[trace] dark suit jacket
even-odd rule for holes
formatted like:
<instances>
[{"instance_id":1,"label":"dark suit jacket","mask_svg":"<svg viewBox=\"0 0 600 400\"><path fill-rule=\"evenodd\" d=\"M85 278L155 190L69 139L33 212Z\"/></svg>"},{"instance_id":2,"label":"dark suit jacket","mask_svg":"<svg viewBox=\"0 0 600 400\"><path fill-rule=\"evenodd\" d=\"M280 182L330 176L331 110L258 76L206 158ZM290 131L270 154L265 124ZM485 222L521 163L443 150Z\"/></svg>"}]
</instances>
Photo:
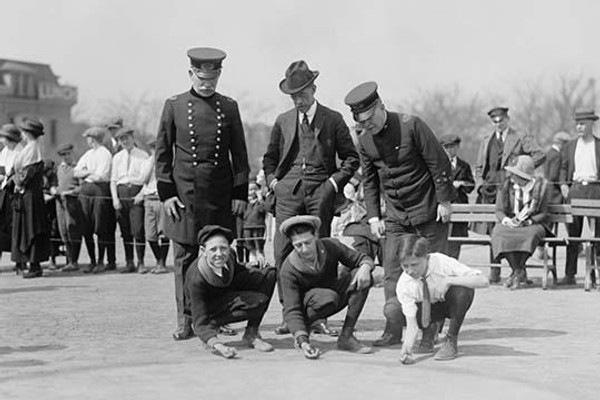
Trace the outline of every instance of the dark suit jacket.
<instances>
[{"instance_id":1,"label":"dark suit jacket","mask_svg":"<svg viewBox=\"0 0 600 400\"><path fill-rule=\"evenodd\" d=\"M436 219L438 202L453 201L455 194L451 177L451 165L448 157L432 131L421 119L415 116L388 112L386 124L382 131L375 135L364 133L359 136L359 141L364 180L364 195L368 218L381 217L380 200L382 193L386 200L386 216L404 224L419 225Z\"/></svg>"},{"instance_id":2,"label":"dark suit jacket","mask_svg":"<svg viewBox=\"0 0 600 400\"><path fill-rule=\"evenodd\" d=\"M461 158L457 157L457 165L455 169L452 169L452 177L454 181L463 181L467 183L456 190L457 194L456 198L454 202L457 203L461 203L465 204L469 203L468 196L474 189L475 184L471 168L469 164Z\"/></svg>"},{"instance_id":3,"label":"dark suit jacket","mask_svg":"<svg viewBox=\"0 0 600 400\"><path fill-rule=\"evenodd\" d=\"M578 138L572 140L565 144L561 151L561 158L560 181L565 183L570 186L572 183L575 166L575 152ZM596 155L597 175L600 179L600 139L594 137Z\"/></svg>"},{"instance_id":4,"label":"dark suit jacket","mask_svg":"<svg viewBox=\"0 0 600 400\"><path fill-rule=\"evenodd\" d=\"M550 204L560 204L564 202L564 198L562 196L559 183L560 179L561 157L561 153L554 148L550 148L546 154L546 162L544 166L544 173L545 177L548 182L548 200Z\"/></svg>"},{"instance_id":5,"label":"dark suit jacket","mask_svg":"<svg viewBox=\"0 0 600 400\"><path fill-rule=\"evenodd\" d=\"M317 145L322 164L330 175L335 181L340 193L359 167L358 154L346 125L341 114L318 103L312 125L318 142ZM263 165L268 187L273 179L281 180L290 169L293 162L290 152L294 139L297 135L298 117L296 109L292 109L278 116L272 130L269 144L263 159ZM336 154L341 161L341 165L337 169Z\"/></svg>"}]
</instances>

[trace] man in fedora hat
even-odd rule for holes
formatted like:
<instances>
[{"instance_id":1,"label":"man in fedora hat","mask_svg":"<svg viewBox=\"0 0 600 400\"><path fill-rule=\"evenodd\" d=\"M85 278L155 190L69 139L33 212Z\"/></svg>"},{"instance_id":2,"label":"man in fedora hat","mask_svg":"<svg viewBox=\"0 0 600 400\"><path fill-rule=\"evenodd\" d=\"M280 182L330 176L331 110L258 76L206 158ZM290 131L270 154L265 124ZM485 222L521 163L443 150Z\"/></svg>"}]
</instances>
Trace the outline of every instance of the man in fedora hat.
<instances>
[{"instance_id":1,"label":"man in fedora hat","mask_svg":"<svg viewBox=\"0 0 600 400\"><path fill-rule=\"evenodd\" d=\"M342 192L344 187L358 169L359 159L348 129L340 113L330 109L317 102L315 98L316 89L315 80L320 73L310 69L304 60L294 62L289 66L279 87L283 93L290 96L295 107L278 116L272 130L269 144L263 159L263 167L269 189L275 193L275 215L277 228L274 238L274 248L275 264L279 271L285 258L292 248L288 240L280 233L279 225L291 216L306 214L319 217L323 221L318 235L323 238L330 235L336 195ZM281 325L277 333L288 333L287 329ZM326 326L319 326L323 333L328 333ZM336 156L342 161L338 167ZM279 294L281 302L281 292L278 285Z\"/></svg>"},{"instance_id":2,"label":"man in fedora hat","mask_svg":"<svg viewBox=\"0 0 600 400\"><path fill-rule=\"evenodd\" d=\"M122 149L113 158L112 162L110 186L113 206L115 210L122 236L125 253L126 263L125 269L120 273L131 273L137 271L144 273L148 272L144 264L145 246L144 219L144 209L143 204L133 202L134 197L141 192L145 179L143 172L148 154L135 146L133 135L135 131L131 128L123 127L114 135ZM134 246L137 258L137 267L134 263Z\"/></svg>"},{"instance_id":3,"label":"man in fedora hat","mask_svg":"<svg viewBox=\"0 0 600 400\"><path fill-rule=\"evenodd\" d=\"M563 197L569 200L574 199L600 199L600 139L594 135L594 125L599 118L593 109L577 109L574 118L576 124L577 138L568 142L561 151L561 165L560 174L561 190ZM576 285L576 279L578 255L578 243L569 243L567 247L567 252L565 272L565 277L558 283L564 285ZM573 216L573 223L568 224L568 232L570 237L580 237L583 227L583 216ZM595 218L595 236L600 238L600 218ZM595 246L598 254L598 246Z\"/></svg>"},{"instance_id":4,"label":"man in fedora hat","mask_svg":"<svg viewBox=\"0 0 600 400\"><path fill-rule=\"evenodd\" d=\"M549 184L548 187L548 202L551 204L557 204L564 203L565 199L562 195L560 185L561 151L565 144L571 140L571 136L565 132L557 132L553 137L553 141L550 149L546 153L546 161L544 165L544 175Z\"/></svg>"},{"instance_id":5,"label":"man in fedora hat","mask_svg":"<svg viewBox=\"0 0 600 400\"><path fill-rule=\"evenodd\" d=\"M321 224L320 218L314 216L304 215L289 218L280 224L280 232L289 239L293 246L293 251L289 254L281 267L279 281L282 288L285 322L294 336L297 347L301 348L307 358L314 359L319 357L319 351L310 344L309 338L311 322L336 314L348 306L342 330L336 345L341 350L362 354L371 353L372 349L362 344L354 335L354 329L368 296L369 290L373 283L372 272L375 264L371 258L350 248L331 238L320 239L317 234Z\"/></svg>"},{"instance_id":6,"label":"man in fedora hat","mask_svg":"<svg viewBox=\"0 0 600 400\"><path fill-rule=\"evenodd\" d=\"M450 134L441 136L439 140L450 160L452 172L453 185L456 191L456 197L453 203L464 204L468 204L469 200L468 196L474 189L474 179L470 165L464 160L458 156L458 151L460 147L461 137ZM449 231L449 236L456 237L468 237L468 223L457 222L451 224ZM454 258L459 259L461 246L460 243L449 242L447 254Z\"/></svg>"},{"instance_id":7,"label":"man in fedora hat","mask_svg":"<svg viewBox=\"0 0 600 400\"><path fill-rule=\"evenodd\" d=\"M402 272L399 260L399 244L403 235L414 233L426 237L432 252L447 252L448 223L451 214L450 203L455 194L452 186L451 167L449 159L431 129L419 117L387 111L379 95L376 82L365 82L352 89L345 98L345 103L350 107L359 132L359 142L364 180L364 195L371 232L378 238L385 237L383 261L386 328L381 338L373 343L377 346L389 346L400 343L402 336L402 310L395 293L396 284ZM383 196L386 202L385 216L381 213L380 201Z\"/></svg>"},{"instance_id":8,"label":"man in fedora hat","mask_svg":"<svg viewBox=\"0 0 600 400\"><path fill-rule=\"evenodd\" d=\"M475 179L478 196L476 202L486 204L495 204L497 189L503 184L505 176L505 167L513 164L519 155L528 155L532 157L536 168L543 164L546 158L545 154L531 135L519 133L509 126L510 118L508 114L509 108L497 106L489 110L487 114L493 127L493 132L483 138L480 144L475 166ZM492 231L493 223L474 224L473 229L479 233L488 234ZM501 281L499 267L492 267L490 271L490 283L497 284Z\"/></svg>"},{"instance_id":9,"label":"man in fedora hat","mask_svg":"<svg viewBox=\"0 0 600 400\"><path fill-rule=\"evenodd\" d=\"M222 50L211 48L192 48L187 52L190 62L188 73L192 83L191 89L166 100L158 128L156 148L156 174L158 194L164 205L167 216L164 226L166 236L173 240L175 280L175 293L177 308L177 329L172 336L177 340L187 339L193 335L189 317L184 314L184 281L188 267L198 255L197 233L206 225L212 224L232 228L234 214L239 215L243 213L248 195L249 166L244 133L237 102L233 99L216 92L222 69L222 63L226 55Z\"/></svg>"}]
</instances>

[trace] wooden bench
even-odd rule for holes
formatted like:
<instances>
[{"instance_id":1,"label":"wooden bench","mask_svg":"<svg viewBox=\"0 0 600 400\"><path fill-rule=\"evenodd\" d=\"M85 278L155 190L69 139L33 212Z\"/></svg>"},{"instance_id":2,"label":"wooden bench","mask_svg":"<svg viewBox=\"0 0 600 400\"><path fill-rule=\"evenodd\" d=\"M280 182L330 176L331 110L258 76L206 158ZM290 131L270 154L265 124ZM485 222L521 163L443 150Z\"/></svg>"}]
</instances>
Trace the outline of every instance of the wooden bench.
<instances>
[{"instance_id":1,"label":"wooden bench","mask_svg":"<svg viewBox=\"0 0 600 400\"><path fill-rule=\"evenodd\" d=\"M585 291L590 291L592 286L591 273L595 268L596 286L597 290L600 290L600 260L593 248L593 243L600 244L600 238L595 237L595 222L594 218L600 218L600 200L592 199L571 199L572 215L583 217L583 227L581 237L577 238L567 238L568 241L574 241L584 244L586 257L586 266L584 286Z\"/></svg>"},{"instance_id":2,"label":"wooden bench","mask_svg":"<svg viewBox=\"0 0 600 400\"><path fill-rule=\"evenodd\" d=\"M495 204L452 204L452 211L451 222L485 223L498 223L495 211ZM528 268L543 268L544 272L542 278L542 288L547 290L547 280L548 272L552 272L554 284L557 284L556 263L556 247L567 244L567 238L549 237L542 240L541 244L545 248L543 261L543 265L527 265ZM571 206L563 204L550 204L548 208L547 222L554 224L558 229L558 223L572 223ZM490 263L477 265L474 266L505 267L505 264L493 263L491 259L491 237L488 235L480 235L473 237L449 237L448 240L454 243L490 246ZM552 263L549 262L548 255L548 250L552 247Z\"/></svg>"}]
</instances>

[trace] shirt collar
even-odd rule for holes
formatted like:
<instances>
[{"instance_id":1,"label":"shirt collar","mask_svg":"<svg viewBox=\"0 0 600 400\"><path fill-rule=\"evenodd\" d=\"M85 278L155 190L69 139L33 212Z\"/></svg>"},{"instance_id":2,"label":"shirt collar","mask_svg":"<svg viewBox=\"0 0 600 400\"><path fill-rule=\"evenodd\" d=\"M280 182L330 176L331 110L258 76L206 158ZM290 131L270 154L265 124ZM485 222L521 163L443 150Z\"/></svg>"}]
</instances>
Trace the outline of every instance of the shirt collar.
<instances>
[{"instance_id":1,"label":"shirt collar","mask_svg":"<svg viewBox=\"0 0 600 400\"><path fill-rule=\"evenodd\" d=\"M298 119L301 124L304 114L306 114L310 125L311 124L312 124L316 111L317 107L317 101L315 100L311 106L307 111L306 113L298 113Z\"/></svg>"}]
</instances>

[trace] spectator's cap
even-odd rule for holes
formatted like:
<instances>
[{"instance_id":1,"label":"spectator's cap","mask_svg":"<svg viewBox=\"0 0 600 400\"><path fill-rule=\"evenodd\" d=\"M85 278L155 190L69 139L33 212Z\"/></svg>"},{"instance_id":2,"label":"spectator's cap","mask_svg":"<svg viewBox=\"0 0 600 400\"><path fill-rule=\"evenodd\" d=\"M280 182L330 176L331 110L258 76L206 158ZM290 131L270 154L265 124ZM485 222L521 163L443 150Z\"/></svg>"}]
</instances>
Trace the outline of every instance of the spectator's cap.
<instances>
[{"instance_id":1,"label":"spectator's cap","mask_svg":"<svg viewBox=\"0 0 600 400\"><path fill-rule=\"evenodd\" d=\"M315 232L319 232L318 231L321 225L321 219L315 216L305 215L298 215L300 216L295 216L287 219L283 221L280 227L280 231L283 235L288 236L289 231L293 226L300 225L307 225L312 226Z\"/></svg>"},{"instance_id":2,"label":"spectator's cap","mask_svg":"<svg viewBox=\"0 0 600 400\"><path fill-rule=\"evenodd\" d=\"M528 180L534 180L534 171L535 169L534 162L531 156L525 155L521 155L517 157L516 165L510 166L505 167L506 170L513 174Z\"/></svg>"},{"instance_id":3,"label":"spectator's cap","mask_svg":"<svg viewBox=\"0 0 600 400\"><path fill-rule=\"evenodd\" d=\"M571 140L571 136L568 133L564 132L557 132L553 137L553 143L556 143L561 144L567 142Z\"/></svg>"},{"instance_id":4,"label":"spectator's cap","mask_svg":"<svg viewBox=\"0 0 600 400\"><path fill-rule=\"evenodd\" d=\"M105 125L106 129L111 130L111 131L120 129L124 126L123 121L123 119L119 117L118 117L111 120Z\"/></svg>"},{"instance_id":5,"label":"spectator's cap","mask_svg":"<svg viewBox=\"0 0 600 400\"><path fill-rule=\"evenodd\" d=\"M487 114L490 118L500 117L504 117L508 116L508 114L509 108L505 107L495 107L491 109L490 109Z\"/></svg>"},{"instance_id":6,"label":"spectator's cap","mask_svg":"<svg viewBox=\"0 0 600 400\"><path fill-rule=\"evenodd\" d=\"M67 143L59 146L58 146L57 150L57 154L61 156L66 152L68 151L72 151L74 148L73 144L69 143Z\"/></svg>"},{"instance_id":7,"label":"spectator's cap","mask_svg":"<svg viewBox=\"0 0 600 400\"><path fill-rule=\"evenodd\" d=\"M126 135L134 136L133 135L134 133L134 129L132 128L127 127L123 127L117 131L114 136L117 140Z\"/></svg>"},{"instance_id":8,"label":"spectator's cap","mask_svg":"<svg viewBox=\"0 0 600 400\"><path fill-rule=\"evenodd\" d=\"M379 98L378 92L377 91L378 87L376 83L371 81L363 83L352 89L346 96L344 102L350 107L354 120L358 122L363 122L372 116L375 110L374 106L376 105Z\"/></svg>"},{"instance_id":9,"label":"spectator's cap","mask_svg":"<svg viewBox=\"0 0 600 400\"><path fill-rule=\"evenodd\" d=\"M204 245L208 239L214 236L219 235L224 236L231 245L234 238L233 234L231 230L217 225L205 225L199 232L197 236L197 241L199 245Z\"/></svg>"},{"instance_id":10,"label":"spectator's cap","mask_svg":"<svg viewBox=\"0 0 600 400\"><path fill-rule=\"evenodd\" d=\"M17 126L13 124L4 124L0 130L0 136L2 136L6 138L11 141L18 143L22 140L22 137L21 132Z\"/></svg>"},{"instance_id":11,"label":"spectator's cap","mask_svg":"<svg viewBox=\"0 0 600 400\"><path fill-rule=\"evenodd\" d=\"M44 127L42 123L38 120L30 117L27 117L20 122L18 126L20 130L27 132L34 136L34 137L38 137L44 135Z\"/></svg>"},{"instance_id":12,"label":"spectator's cap","mask_svg":"<svg viewBox=\"0 0 600 400\"><path fill-rule=\"evenodd\" d=\"M206 47L195 47L197 48L192 48L187 51L187 55L190 59L191 66L193 67L194 71L200 78L211 79L217 76L222 67L222 62L227 56L225 52L219 49Z\"/></svg>"},{"instance_id":13,"label":"spectator's cap","mask_svg":"<svg viewBox=\"0 0 600 400\"><path fill-rule=\"evenodd\" d=\"M279 84L280 89L284 94L292 95L301 91L313 83L319 74L319 71L314 71L310 70L307 64L303 59L298 61L292 62L285 72L285 77Z\"/></svg>"},{"instance_id":14,"label":"spectator's cap","mask_svg":"<svg viewBox=\"0 0 600 400\"><path fill-rule=\"evenodd\" d=\"M458 135L448 134L447 135L443 135L438 138L439 143L443 146L448 146L457 145L461 143L461 139Z\"/></svg>"},{"instance_id":15,"label":"spectator's cap","mask_svg":"<svg viewBox=\"0 0 600 400\"><path fill-rule=\"evenodd\" d=\"M91 137L99 141L103 140L106 133L104 128L96 126L95 127L91 127L84 131L83 136L86 137Z\"/></svg>"},{"instance_id":16,"label":"spectator's cap","mask_svg":"<svg viewBox=\"0 0 600 400\"><path fill-rule=\"evenodd\" d=\"M590 108L580 108L582 109L577 109L575 112L574 119L577 123L577 121L581 121L590 120L595 121L599 119L600 118L596 115L594 110Z\"/></svg>"}]
</instances>

